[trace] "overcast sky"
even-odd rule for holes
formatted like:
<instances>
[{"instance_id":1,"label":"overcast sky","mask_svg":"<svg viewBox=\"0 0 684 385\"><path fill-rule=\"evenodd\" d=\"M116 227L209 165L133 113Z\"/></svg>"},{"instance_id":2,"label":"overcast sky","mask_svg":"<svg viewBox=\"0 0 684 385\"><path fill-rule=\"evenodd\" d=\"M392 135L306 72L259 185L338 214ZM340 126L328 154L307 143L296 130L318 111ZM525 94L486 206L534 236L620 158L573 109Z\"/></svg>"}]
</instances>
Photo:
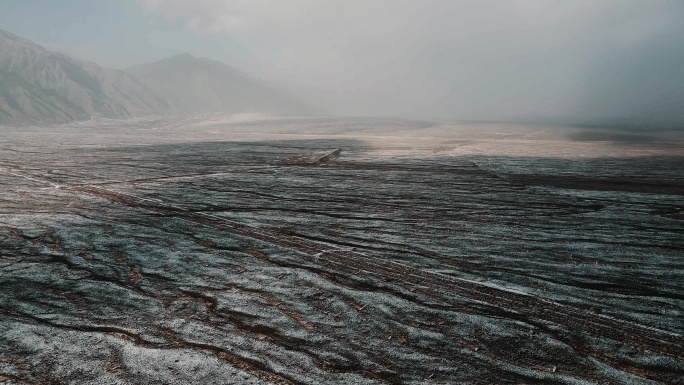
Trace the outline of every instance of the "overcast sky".
<instances>
[{"instance_id":1,"label":"overcast sky","mask_svg":"<svg viewBox=\"0 0 684 385\"><path fill-rule=\"evenodd\" d=\"M110 1L70 0L3 0L0 4L0 27L52 48L117 69L183 52L216 59L259 76L283 83L323 104L326 109L339 114L487 120L531 120L542 119L584 121L616 118L684 122L684 68L684 1L678 0L306 0L132 0Z\"/></svg>"}]
</instances>

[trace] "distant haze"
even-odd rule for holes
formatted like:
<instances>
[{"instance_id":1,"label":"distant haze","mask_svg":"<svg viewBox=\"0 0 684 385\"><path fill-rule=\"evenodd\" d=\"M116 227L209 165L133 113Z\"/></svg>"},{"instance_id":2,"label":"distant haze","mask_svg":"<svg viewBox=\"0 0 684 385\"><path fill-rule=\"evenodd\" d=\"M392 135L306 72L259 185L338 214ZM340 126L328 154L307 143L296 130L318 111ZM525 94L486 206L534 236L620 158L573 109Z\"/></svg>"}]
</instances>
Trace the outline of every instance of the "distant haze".
<instances>
[{"instance_id":1,"label":"distant haze","mask_svg":"<svg viewBox=\"0 0 684 385\"><path fill-rule=\"evenodd\" d=\"M84 0L66 0L52 17L40 17L36 14L55 6L46 1L6 0L0 8L0 26L47 45L109 66L126 67L183 52L214 59L284 86L327 111L341 115L386 116L468 120L559 121L580 123L627 122L684 126L684 18L684 2L676 0L582 0L564 1L542 0L327 0L126 0L116 5L100 5L106 12ZM68 28L59 40L53 31ZM93 30L89 41L82 36ZM56 23L51 30L44 24ZM102 18L96 23L88 20Z\"/></svg>"}]
</instances>

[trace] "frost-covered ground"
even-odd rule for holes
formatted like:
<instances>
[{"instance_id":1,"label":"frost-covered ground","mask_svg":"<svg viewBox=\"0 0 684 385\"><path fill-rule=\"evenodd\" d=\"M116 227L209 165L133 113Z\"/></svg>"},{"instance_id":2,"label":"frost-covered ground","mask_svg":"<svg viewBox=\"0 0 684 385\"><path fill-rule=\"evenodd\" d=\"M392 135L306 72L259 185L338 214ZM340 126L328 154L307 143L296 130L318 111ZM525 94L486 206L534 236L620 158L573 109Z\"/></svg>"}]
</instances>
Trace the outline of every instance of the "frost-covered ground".
<instances>
[{"instance_id":1,"label":"frost-covered ground","mask_svg":"<svg viewBox=\"0 0 684 385\"><path fill-rule=\"evenodd\" d=\"M680 133L627 133L614 131L511 125L471 125L389 120L240 117L96 122L50 128L3 128L0 140L0 382L11 384L275 384L632 383L681 383L684 373L684 160ZM307 161L340 147L343 156L329 163L312 165Z\"/></svg>"}]
</instances>

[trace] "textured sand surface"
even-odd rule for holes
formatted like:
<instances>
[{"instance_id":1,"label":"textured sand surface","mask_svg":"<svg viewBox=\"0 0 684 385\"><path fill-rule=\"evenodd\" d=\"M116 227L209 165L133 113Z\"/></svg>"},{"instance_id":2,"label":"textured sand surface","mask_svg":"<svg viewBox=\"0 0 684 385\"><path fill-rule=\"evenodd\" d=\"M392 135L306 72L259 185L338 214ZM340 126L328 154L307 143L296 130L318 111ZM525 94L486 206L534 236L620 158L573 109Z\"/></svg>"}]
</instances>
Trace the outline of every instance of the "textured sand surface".
<instances>
[{"instance_id":1,"label":"textured sand surface","mask_svg":"<svg viewBox=\"0 0 684 385\"><path fill-rule=\"evenodd\" d=\"M620 384L679 383L684 375L684 280L684 180L682 136L676 132L634 133L610 130L493 124L444 124L395 120L280 118L241 115L194 118L181 121L152 120L87 122L52 128L1 129L0 148L0 382L11 384L412 384L495 383ZM310 161L341 147L342 155L329 163Z\"/></svg>"}]
</instances>

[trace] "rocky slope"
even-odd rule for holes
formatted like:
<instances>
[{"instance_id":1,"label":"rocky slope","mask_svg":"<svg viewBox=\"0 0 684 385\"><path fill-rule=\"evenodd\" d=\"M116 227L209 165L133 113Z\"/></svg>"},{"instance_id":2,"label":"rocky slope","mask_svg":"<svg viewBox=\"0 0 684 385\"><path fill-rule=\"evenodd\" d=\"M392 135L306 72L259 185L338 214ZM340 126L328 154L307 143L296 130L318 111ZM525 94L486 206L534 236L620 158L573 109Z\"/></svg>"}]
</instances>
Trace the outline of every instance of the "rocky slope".
<instances>
[{"instance_id":1,"label":"rocky slope","mask_svg":"<svg viewBox=\"0 0 684 385\"><path fill-rule=\"evenodd\" d=\"M316 111L279 91L265 82L252 78L225 65L208 59L201 59L185 54L132 68L129 73L78 60L62 54L50 51L39 45L0 29L0 124L6 125L48 123L58 123L102 117L120 119L153 114L190 114L206 112L250 112L280 114L310 114Z\"/></svg>"},{"instance_id":2,"label":"rocky slope","mask_svg":"<svg viewBox=\"0 0 684 385\"><path fill-rule=\"evenodd\" d=\"M7 32L0 30L0 122L7 124L31 122L63 122L97 117L116 118L127 118L138 115L163 112L169 109L168 103L134 78L124 72L77 60L62 54L49 51L43 47Z\"/></svg>"}]
</instances>

